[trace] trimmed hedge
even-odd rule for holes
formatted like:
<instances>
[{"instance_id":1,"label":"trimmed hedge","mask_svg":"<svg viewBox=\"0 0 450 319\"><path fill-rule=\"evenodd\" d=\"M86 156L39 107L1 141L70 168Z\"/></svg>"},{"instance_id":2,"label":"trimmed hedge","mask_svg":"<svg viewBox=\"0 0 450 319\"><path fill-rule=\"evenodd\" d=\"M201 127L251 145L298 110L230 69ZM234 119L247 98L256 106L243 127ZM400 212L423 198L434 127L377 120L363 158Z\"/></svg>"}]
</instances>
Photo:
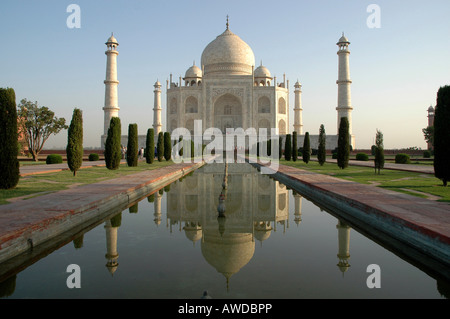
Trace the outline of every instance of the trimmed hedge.
<instances>
[{"instance_id":1,"label":"trimmed hedge","mask_svg":"<svg viewBox=\"0 0 450 319\"><path fill-rule=\"evenodd\" d=\"M410 158L408 154L398 153L400 154L396 154L395 159L395 163L400 164L409 164L410 162Z\"/></svg>"},{"instance_id":2,"label":"trimmed hedge","mask_svg":"<svg viewBox=\"0 0 450 319\"><path fill-rule=\"evenodd\" d=\"M356 155L356 160L361 161L367 161L369 160L369 156L367 154L363 153L359 153L357 154Z\"/></svg>"},{"instance_id":3,"label":"trimmed hedge","mask_svg":"<svg viewBox=\"0 0 450 319\"><path fill-rule=\"evenodd\" d=\"M47 156L46 160L46 164L59 164L63 162L62 156L58 154L51 154Z\"/></svg>"},{"instance_id":4,"label":"trimmed hedge","mask_svg":"<svg viewBox=\"0 0 450 319\"><path fill-rule=\"evenodd\" d=\"M99 154L95 153L91 153L90 155L89 153L89 161L98 161L99 159Z\"/></svg>"}]
</instances>

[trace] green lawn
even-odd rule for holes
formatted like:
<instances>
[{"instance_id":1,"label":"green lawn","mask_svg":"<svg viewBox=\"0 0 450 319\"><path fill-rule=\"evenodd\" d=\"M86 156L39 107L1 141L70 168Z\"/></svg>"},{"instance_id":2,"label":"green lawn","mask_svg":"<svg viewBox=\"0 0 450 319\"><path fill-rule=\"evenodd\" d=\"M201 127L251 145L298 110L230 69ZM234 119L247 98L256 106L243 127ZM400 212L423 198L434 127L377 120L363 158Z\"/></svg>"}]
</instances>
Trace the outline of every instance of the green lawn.
<instances>
[{"instance_id":1,"label":"green lawn","mask_svg":"<svg viewBox=\"0 0 450 319\"><path fill-rule=\"evenodd\" d=\"M9 199L21 197L26 199L45 194L78 186L115 178L151 169L155 169L173 164L172 160L159 162L157 160L148 165L145 161L139 162L137 167L129 167L125 164L121 164L119 169L115 170L109 170L105 167L95 167L80 169L75 178L70 170L51 173L31 175L20 178L19 183L16 188L8 190L0 190L0 204L7 204Z\"/></svg>"},{"instance_id":2,"label":"green lawn","mask_svg":"<svg viewBox=\"0 0 450 319\"><path fill-rule=\"evenodd\" d=\"M341 169L334 163L326 163L321 167L317 161L310 162L306 165L301 158L295 162L281 159L279 164L287 165L328 175L365 184L371 184L376 186L425 198L432 198L437 195L439 201L450 202L450 187L443 187L441 180L437 179L434 175L393 170L382 170L380 175L374 173L374 168L355 166L350 166L345 169Z\"/></svg>"}]
</instances>

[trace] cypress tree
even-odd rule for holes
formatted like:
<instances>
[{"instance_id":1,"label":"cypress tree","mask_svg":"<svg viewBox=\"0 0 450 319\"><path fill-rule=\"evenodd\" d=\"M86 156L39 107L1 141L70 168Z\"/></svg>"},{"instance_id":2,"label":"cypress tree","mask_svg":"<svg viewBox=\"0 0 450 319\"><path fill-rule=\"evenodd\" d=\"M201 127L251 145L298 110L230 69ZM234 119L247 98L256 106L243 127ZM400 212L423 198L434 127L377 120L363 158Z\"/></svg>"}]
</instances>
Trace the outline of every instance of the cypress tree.
<instances>
[{"instance_id":1,"label":"cypress tree","mask_svg":"<svg viewBox=\"0 0 450 319\"><path fill-rule=\"evenodd\" d=\"M281 159L283 154L282 145L283 140L281 136L279 138L279 159Z\"/></svg>"},{"instance_id":2,"label":"cypress tree","mask_svg":"<svg viewBox=\"0 0 450 319\"><path fill-rule=\"evenodd\" d=\"M105 162L108 169L114 170L119 168L120 163L122 155L121 152L121 125L120 118L116 117L112 117L110 121L110 127L109 127L106 141L105 146Z\"/></svg>"},{"instance_id":3,"label":"cypress tree","mask_svg":"<svg viewBox=\"0 0 450 319\"><path fill-rule=\"evenodd\" d=\"M164 135L164 157L166 161L169 161L171 158L171 137L169 132L165 132ZM193 152L191 154L193 157Z\"/></svg>"},{"instance_id":4,"label":"cypress tree","mask_svg":"<svg viewBox=\"0 0 450 319\"><path fill-rule=\"evenodd\" d=\"M19 181L20 173L19 162L17 158L18 148L18 129L17 120L18 122L15 98L15 91L11 88L0 88L0 142L0 189L10 189L16 187Z\"/></svg>"},{"instance_id":5,"label":"cypress tree","mask_svg":"<svg viewBox=\"0 0 450 319\"><path fill-rule=\"evenodd\" d=\"M157 158L159 162L161 162L163 158L164 154L164 147L163 132L160 132L158 136L157 145Z\"/></svg>"},{"instance_id":6,"label":"cypress tree","mask_svg":"<svg viewBox=\"0 0 450 319\"><path fill-rule=\"evenodd\" d=\"M69 168L73 173L73 176L76 176L76 173L81 166L83 161L83 127L82 110L75 108L73 114L71 122L68 131L68 141L66 149L67 161Z\"/></svg>"},{"instance_id":7,"label":"cypress tree","mask_svg":"<svg viewBox=\"0 0 450 319\"><path fill-rule=\"evenodd\" d=\"M348 118L346 117L342 117L340 122L338 138L337 162L338 166L342 169L344 169L348 166L350 149L349 136L349 125Z\"/></svg>"},{"instance_id":8,"label":"cypress tree","mask_svg":"<svg viewBox=\"0 0 450 319\"><path fill-rule=\"evenodd\" d=\"M320 166L323 166L326 161L326 135L323 123L320 127L319 134L319 141L317 157L319 162Z\"/></svg>"},{"instance_id":9,"label":"cypress tree","mask_svg":"<svg viewBox=\"0 0 450 319\"><path fill-rule=\"evenodd\" d=\"M305 134L303 148L302 156L303 162L305 162L307 164L309 163L311 156L311 150L310 141L309 132L306 132Z\"/></svg>"},{"instance_id":10,"label":"cypress tree","mask_svg":"<svg viewBox=\"0 0 450 319\"><path fill-rule=\"evenodd\" d=\"M292 137L292 158L294 162L297 161L298 155L297 137L297 133L298 132L294 131Z\"/></svg>"},{"instance_id":11,"label":"cypress tree","mask_svg":"<svg viewBox=\"0 0 450 319\"><path fill-rule=\"evenodd\" d=\"M138 166L138 151L139 153L138 144L138 129L137 124L129 124L128 132L127 153L127 163L129 167L134 167Z\"/></svg>"},{"instance_id":12,"label":"cypress tree","mask_svg":"<svg viewBox=\"0 0 450 319\"><path fill-rule=\"evenodd\" d=\"M148 164L152 164L154 160L155 155L154 138L154 130L153 128L149 128L147 132L146 143L146 161Z\"/></svg>"},{"instance_id":13,"label":"cypress tree","mask_svg":"<svg viewBox=\"0 0 450 319\"><path fill-rule=\"evenodd\" d=\"M376 135L376 142L374 151L375 155L374 164L375 169L375 173L376 173L378 169L378 174L380 174L380 170L385 167L384 166L385 161L384 156L383 135L381 131L377 130Z\"/></svg>"},{"instance_id":14,"label":"cypress tree","mask_svg":"<svg viewBox=\"0 0 450 319\"><path fill-rule=\"evenodd\" d=\"M434 143L434 164L435 176L443 181L443 185L447 187L447 182L450 181L450 166L449 164L450 158L450 86L449 85L439 88L437 95L437 99L435 111L434 126L434 135L433 139Z\"/></svg>"},{"instance_id":15,"label":"cypress tree","mask_svg":"<svg viewBox=\"0 0 450 319\"><path fill-rule=\"evenodd\" d=\"M292 149L291 134L287 134L286 136L285 145L285 149L284 153L285 157L285 160L290 161L291 159L292 153Z\"/></svg>"}]
</instances>

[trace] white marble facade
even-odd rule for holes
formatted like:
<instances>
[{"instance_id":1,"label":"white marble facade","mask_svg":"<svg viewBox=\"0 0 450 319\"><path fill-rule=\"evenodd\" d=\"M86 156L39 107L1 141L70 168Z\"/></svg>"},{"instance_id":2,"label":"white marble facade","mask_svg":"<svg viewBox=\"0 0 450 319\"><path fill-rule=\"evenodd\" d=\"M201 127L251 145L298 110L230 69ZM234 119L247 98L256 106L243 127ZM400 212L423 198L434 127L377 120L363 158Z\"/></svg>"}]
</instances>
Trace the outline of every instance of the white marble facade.
<instances>
[{"instance_id":1,"label":"white marble facade","mask_svg":"<svg viewBox=\"0 0 450 319\"><path fill-rule=\"evenodd\" d=\"M276 129L281 137L296 131L298 135L298 146L302 147L304 136L301 96L303 86L297 81L294 85L293 118L293 131L291 130L289 117L290 103L289 81L284 74L278 81L262 63L255 68L255 56L250 46L230 30L227 19L226 30L207 45L202 53L199 67L195 63L185 71L185 76L173 80L172 73L167 81L166 102L165 108L161 104L161 84L158 80L154 85L153 126L155 130L155 140L162 129L162 111L166 113L166 132L172 132L177 128L187 128L194 139L194 123L201 123L200 135L208 128L219 128L226 137L226 129L245 129L254 128L258 134L260 129L266 129L269 136L272 128ZM338 43L339 70L337 83L338 89L337 122L336 133L339 128L340 117L347 116L350 126L350 143L355 150L355 137L352 131L351 85L348 48L350 43L343 34ZM105 84L104 132L100 141L103 148L111 116L118 116L117 79L117 41L112 35L107 42L107 68ZM310 132L311 148L317 148L319 127L321 123L317 123L317 132ZM337 135L327 135L327 149L334 149L337 145ZM146 134L139 137L139 147L145 147ZM122 144L127 145L127 135L122 135ZM331 132L331 128L325 127L326 132Z\"/></svg>"},{"instance_id":2,"label":"white marble facade","mask_svg":"<svg viewBox=\"0 0 450 319\"><path fill-rule=\"evenodd\" d=\"M289 133L289 90L284 76L280 84L262 64L255 68L255 58L252 49L238 36L229 30L228 23L226 30L206 46L202 54L200 67L194 64L186 72L184 78L179 78L177 82L173 81L172 74L167 84L167 98L166 119L167 131L172 132L175 128L185 127L194 135L194 120L202 120L202 132L209 127L219 128L225 134L227 128L233 129L240 128L244 129L253 128L258 132L260 128L272 129L277 127L281 135Z\"/></svg>"}]
</instances>

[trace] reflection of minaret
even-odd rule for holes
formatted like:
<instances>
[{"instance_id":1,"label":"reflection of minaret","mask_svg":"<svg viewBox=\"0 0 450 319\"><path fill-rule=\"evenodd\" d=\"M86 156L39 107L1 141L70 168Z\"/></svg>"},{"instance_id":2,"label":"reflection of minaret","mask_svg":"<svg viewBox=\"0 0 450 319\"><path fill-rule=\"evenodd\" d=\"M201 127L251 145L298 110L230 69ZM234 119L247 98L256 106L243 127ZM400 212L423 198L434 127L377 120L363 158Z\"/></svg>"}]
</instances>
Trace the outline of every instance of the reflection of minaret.
<instances>
[{"instance_id":1,"label":"reflection of minaret","mask_svg":"<svg viewBox=\"0 0 450 319\"><path fill-rule=\"evenodd\" d=\"M295 208L294 217L295 215L294 220L298 227L302 220L301 215L301 206L302 196L295 192L294 193Z\"/></svg>"},{"instance_id":2,"label":"reflection of minaret","mask_svg":"<svg viewBox=\"0 0 450 319\"><path fill-rule=\"evenodd\" d=\"M158 191L154 193L154 221L156 225L159 225L161 222L161 204L162 194L158 193L160 192Z\"/></svg>"},{"instance_id":3,"label":"reflection of minaret","mask_svg":"<svg viewBox=\"0 0 450 319\"><path fill-rule=\"evenodd\" d=\"M107 252L105 256L107 260L107 262L106 266L111 274L113 274L117 270L118 264L117 260L119 256L117 250L117 235L118 227L114 227L111 222L111 220L107 220L104 227L106 230L106 244Z\"/></svg>"},{"instance_id":4,"label":"reflection of minaret","mask_svg":"<svg viewBox=\"0 0 450 319\"><path fill-rule=\"evenodd\" d=\"M337 257L338 255L339 261L337 265L341 271L343 273L347 271L350 266L348 262L348 260L350 257L349 251L350 233L350 227L344 223L338 220L338 223L336 227L338 230L338 248L339 246Z\"/></svg>"}]
</instances>

